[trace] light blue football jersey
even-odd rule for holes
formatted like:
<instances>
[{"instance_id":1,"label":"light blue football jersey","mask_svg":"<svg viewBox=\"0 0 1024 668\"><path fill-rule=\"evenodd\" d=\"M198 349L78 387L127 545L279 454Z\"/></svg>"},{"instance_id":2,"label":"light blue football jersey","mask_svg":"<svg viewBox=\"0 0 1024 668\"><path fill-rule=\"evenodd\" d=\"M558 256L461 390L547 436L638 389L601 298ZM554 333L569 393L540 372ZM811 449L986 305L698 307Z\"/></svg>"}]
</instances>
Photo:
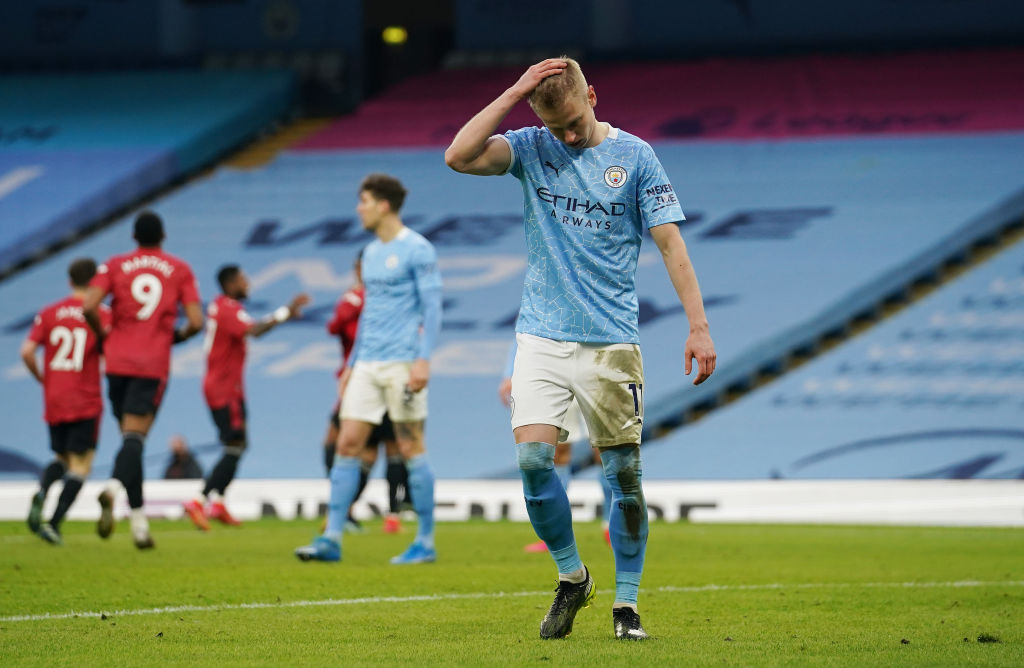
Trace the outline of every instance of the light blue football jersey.
<instances>
[{"instance_id":1,"label":"light blue football jersey","mask_svg":"<svg viewBox=\"0 0 1024 668\"><path fill-rule=\"evenodd\" d=\"M362 255L362 275L365 286L365 304L360 317L355 346L350 361L410 361L420 357L428 359L440 329L440 317L442 282L433 245L420 234L404 227L397 237L384 244L377 238L367 245Z\"/></svg>"},{"instance_id":2,"label":"light blue football jersey","mask_svg":"<svg viewBox=\"0 0 1024 668\"><path fill-rule=\"evenodd\" d=\"M564 145L545 128L530 127L504 133L513 153L508 172L520 180L523 189L525 231L528 250L528 266L516 331L556 340L595 343L638 343L638 302L636 294L636 267L644 228L685 220L674 189L649 143L614 127L597 147L577 150Z\"/></svg>"}]
</instances>

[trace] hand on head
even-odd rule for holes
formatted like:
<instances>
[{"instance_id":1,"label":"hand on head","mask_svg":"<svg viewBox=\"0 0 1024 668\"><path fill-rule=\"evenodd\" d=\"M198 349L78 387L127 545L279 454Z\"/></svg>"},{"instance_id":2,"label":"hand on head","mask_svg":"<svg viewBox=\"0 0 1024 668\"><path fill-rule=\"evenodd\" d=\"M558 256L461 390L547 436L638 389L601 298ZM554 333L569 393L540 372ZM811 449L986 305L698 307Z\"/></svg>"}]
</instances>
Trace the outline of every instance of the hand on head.
<instances>
[{"instance_id":1,"label":"hand on head","mask_svg":"<svg viewBox=\"0 0 1024 668\"><path fill-rule=\"evenodd\" d=\"M529 67L526 71L513 86L512 89L519 97L524 99L546 78L553 75L560 74L567 67L567 61L560 59L547 59Z\"/></svg>"}]
</instances>

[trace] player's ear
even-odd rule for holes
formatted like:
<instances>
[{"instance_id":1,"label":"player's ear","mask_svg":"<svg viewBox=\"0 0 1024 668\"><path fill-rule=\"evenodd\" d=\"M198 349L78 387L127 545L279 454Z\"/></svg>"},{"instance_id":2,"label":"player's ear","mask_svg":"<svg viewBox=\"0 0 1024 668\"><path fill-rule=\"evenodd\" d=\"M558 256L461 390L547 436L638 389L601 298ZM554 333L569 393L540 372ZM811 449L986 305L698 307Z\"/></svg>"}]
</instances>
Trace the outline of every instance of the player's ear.
<instances>
[{"instance_id":1,"label":"player's ear","mask_svg":"<svg viewBox=\"0 0 1024 668\"><path fill-rule=\"evenodd\" d=\"M588 85L587 95L587 99L589 104L592 108L596 106L597 98L595 89L593 85Z\"/></svg>"}]
</instances>

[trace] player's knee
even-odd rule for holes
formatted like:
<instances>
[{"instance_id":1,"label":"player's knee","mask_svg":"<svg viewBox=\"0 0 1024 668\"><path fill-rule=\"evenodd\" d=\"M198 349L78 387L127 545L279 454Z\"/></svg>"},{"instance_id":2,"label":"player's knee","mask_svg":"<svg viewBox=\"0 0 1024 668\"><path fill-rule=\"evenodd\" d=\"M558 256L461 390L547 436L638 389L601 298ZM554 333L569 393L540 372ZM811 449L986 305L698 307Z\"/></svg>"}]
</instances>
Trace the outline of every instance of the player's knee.
<instances>
[{"instance_id":1,"label":"player's knee","mask_svg":"<svg viewBox=\"0 0 1024 668\"><path fill-rule=\"evenodd\" d=\"M646 542L647 532L647 509L641 483L642 474L638 447L602 449L601 457L604 475L613 490L615 509L612 511L621 513L621 523L613 522L617 531L625 535L628 545L620 545L619 549L628 555L639 550L641 545Z\"/></svg>"},{"instance_id":2,"label":"player's knee","mask_svg":"<svg viewBox=\"0 0 1024 668\"><path fill-rule=\"evenodd\" d=\"M336 444L336 455L344 457L359 457L362 451L364 443L358 439L344 433L339 437Z\"/></svg>"},{"instance_id":3,"label":"player's knee","mask_svg":"<svg viewBox=\"0 0 1024 668\"><path fill-rule=\"evenodd\" d=\"M400 454L406 459L425 453L424 423L421 421L392 421L393 425L395 438Z\"/></svg>"},{"instance_id":4,"label":"player's knee","mask_svg":"<svg viewBox=\"0 0 1024 668\"><path fill-rule=\"evenodd\" d=\"M67 472L82 477L88 477L91 470L91 459L78 456L72 456L67 464Z\"/></svg>"},{"instance_id":5,"label":"player's knee","mask_svg":"<svg viewBox=\"0 0 1024 668\"><path fill-rule=\"evenodd\" d=\"M154 417L154 413L142 414L138 414L125 412L121 420L122 433L131 432L135 432L146 436L152 425Z\"/></svg>"},{"instance_id":6,"label":"player's knee","mask_svg":"<svg viewBox=\"0 0 1024 668\"><path fill-rule=\"evenodd\" d=\"M622 448L609 448L601 451L601 458L604 475L611 485L613 490L618 492L624 497L633 497L642 501L643 497L641 482L642 472L638 447L633 446Z\"/></svg>"},{"instance_id":7,"label":"player's knee","mask_svg":"<svg viewBox=\"0 0 1024 668\"><path fill-rule=\"evenodd\" d=\"M523 471L528 471L550 469L554 468L554 459L555 447L550 444L539 442L527 442L516 445L518 467Z\"/></svg>"}]
</instances>

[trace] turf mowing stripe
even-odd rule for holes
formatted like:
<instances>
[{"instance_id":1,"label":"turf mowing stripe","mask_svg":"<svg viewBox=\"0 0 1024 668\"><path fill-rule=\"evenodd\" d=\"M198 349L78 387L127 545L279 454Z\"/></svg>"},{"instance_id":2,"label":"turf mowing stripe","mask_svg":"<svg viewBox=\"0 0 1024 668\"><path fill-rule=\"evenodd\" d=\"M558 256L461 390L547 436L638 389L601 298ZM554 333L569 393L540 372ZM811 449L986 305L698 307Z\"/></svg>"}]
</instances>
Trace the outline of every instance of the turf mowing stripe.
<instances>
[{"instance_id":1,"label":"turf mowing stripe","mask_svg":"<svg viewBox=\"0 0 1024 668\"><path fill-rule=\"evenodd\" d=\"M485 592L392 597L369 597L346 599L305 600L288 602L228 604L201 606L189 605L130 610L88 612L49 613L0 617L0 623L9 622L55 620L77 618L95 618L187 612L308 607L388 603L400 603L493 598L542 596L550 595L551 590L537 591L501 592ZM982 581L966 580L945 582L896 582L842 583L777 583L746 585L709 585L680 587L674 586L657 587L655 591L670 593L689 593L789 589L854 588L957 588L980 587L1024 587L1024 581ZM615 590L600 590L605 594L611 594Z\"/></svg>"}]
</instances>

